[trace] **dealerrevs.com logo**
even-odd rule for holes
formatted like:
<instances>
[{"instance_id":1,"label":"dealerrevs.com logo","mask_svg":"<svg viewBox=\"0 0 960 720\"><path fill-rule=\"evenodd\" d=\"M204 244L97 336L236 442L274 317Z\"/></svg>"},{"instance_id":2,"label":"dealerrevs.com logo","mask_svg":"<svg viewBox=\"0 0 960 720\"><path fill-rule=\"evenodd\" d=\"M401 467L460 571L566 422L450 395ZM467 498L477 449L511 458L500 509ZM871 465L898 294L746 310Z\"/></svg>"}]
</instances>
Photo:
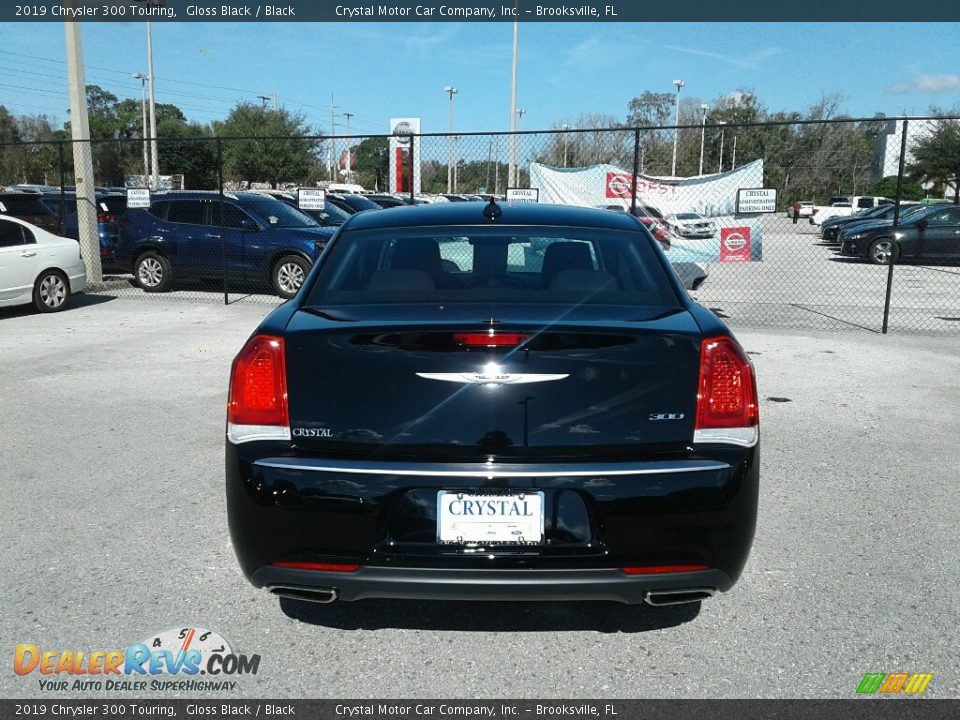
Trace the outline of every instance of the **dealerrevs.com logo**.
<instances>
[{"instance_id":1,"label":"dealerrevs.com logo","mask_svg":"<svg viewBox=\"0 0 960 720\"><path fill-rule=\"evenodd\" d=\"M14 650L14 672L20 676L36 676L42 691L123 691L140 692L150 690L173 691L236 690L238 683L231 678L242 675L257 675L261 656L238 654L227 639L219 632L196 626L166 629L124 649L63 650L47 649L31 643L19 643Z\"/></svg>"}]
</instances>

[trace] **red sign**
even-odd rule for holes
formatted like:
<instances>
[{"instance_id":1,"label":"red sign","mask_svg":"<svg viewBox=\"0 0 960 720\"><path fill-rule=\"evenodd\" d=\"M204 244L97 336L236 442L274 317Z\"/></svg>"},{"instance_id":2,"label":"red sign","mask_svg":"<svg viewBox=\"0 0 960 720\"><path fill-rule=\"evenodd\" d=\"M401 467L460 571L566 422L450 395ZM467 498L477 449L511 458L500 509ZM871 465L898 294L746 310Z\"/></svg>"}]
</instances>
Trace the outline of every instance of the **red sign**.
<instances>
[{"instance_id":1,"label":"red sign","mask_svg":"<svg viewBox=\"0 0 960 720\"><path fill-rule=\"evenodd\" d=\"M719 258L720 262L750 262L751 246L750 227L734 227L732 228L721 228L720 235L720 253Z\"/></svg>"},{"instance_id":2,"label":"red sign","mask_svg":"<svg viewBox=\"0 0 960 720\"><path fill-rule=\"evenodd\" d=\"M605 190L607 198L631 198L632 178L631 174L612 172L606 172L606 186Z\"/></svg>"}]
</instances>

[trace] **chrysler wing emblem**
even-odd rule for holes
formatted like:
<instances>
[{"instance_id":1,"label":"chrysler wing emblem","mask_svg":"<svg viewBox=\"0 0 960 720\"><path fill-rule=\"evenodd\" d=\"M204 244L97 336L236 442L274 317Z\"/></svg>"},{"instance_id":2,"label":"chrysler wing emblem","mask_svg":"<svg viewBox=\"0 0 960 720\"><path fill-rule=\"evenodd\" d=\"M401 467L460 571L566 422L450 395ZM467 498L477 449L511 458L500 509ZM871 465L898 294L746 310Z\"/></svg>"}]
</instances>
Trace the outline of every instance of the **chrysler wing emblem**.
<instances>
[{"instance_id":1,"label":"chrysler wing emblem","mask_svg":"<svg viewBox=\"0 0 960 720\"><path fill-rule=\"evenodd\" d=\"M481 372L443 373L415 373L421 378L440 381L491 386L514 384L521 384L543 382L559 380L569 377L569 374L512 373L503 371L500 366L493 364L487 364Z\"/></svg>"}]
</instances>

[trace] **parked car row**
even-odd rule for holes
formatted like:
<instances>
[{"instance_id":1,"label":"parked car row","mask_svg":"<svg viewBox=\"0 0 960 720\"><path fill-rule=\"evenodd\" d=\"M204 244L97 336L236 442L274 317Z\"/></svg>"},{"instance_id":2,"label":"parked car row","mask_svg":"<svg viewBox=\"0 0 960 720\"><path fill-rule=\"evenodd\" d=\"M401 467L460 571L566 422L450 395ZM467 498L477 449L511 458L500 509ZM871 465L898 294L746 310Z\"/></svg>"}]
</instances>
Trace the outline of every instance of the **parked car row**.
<instances>
[{"instance_id":1,"label":"parked car row","mask_svg":"<svg viewBox=\"0 0 960 720\"><path fill-rule=\"evenodd\" d=\"M960 206L954 204L917 205L902 212L897 226L893 226L892 219L866 219L848 225L840 231L838 240L840 244L839 252L842 256L862 258L874 264L887 265L893 260L960 260Z\"/></svg>"}]
</instances>

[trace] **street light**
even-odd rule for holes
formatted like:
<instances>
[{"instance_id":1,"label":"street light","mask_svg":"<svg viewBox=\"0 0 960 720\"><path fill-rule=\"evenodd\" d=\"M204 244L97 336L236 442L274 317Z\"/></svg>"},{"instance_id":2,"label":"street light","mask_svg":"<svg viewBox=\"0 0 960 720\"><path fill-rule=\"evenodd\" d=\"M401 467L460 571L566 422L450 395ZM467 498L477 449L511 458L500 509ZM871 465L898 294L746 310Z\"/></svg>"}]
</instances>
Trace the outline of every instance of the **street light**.
<instances>
[{"instance_id":1,"label":"street light","mask_svg":"<svg viewBox=\"0 0 960 720\"><path fill-rule=\"evenodd\" d=\"M735 169L736 165L736 155L737 139L737 135L734 134L732 155L731 170Z\"/></svg>"},{"instance_id":2,"label":"street light","mask_svg":"<svg viewBox=\"0 0 960 720\"><path fill-rule=\"evenodd\" d=\"M137 79L141 81L142 128L141 138L143 154L144 171L144 179L147 180L150 172L149 153L148 146L146 96L146 92L145 88L148 77L140 72L132 74L133 79Z\"/></svg>"},{"instance_id":3,"label":"street light","mask_svg":"<svg viewBox=\"0 0 960 720\"><path fill-rule=\"evenodd\" d=\"M569 131L570 127L568 124L563 124L561 129L564 131L563 140L564 141L563 148L563 167L567 167L568 163L568 135L567 131Z\"/></svg>"},{"instance_id":4,"label":"street light","mask_svg":"<svg viewBox=\"0 0 960 720\"><path fill-rule=\"evenodd\" d=\"M718 123L721 127L721 136L720 155L719 160L718 173L722 172L722 163L723 159L724 145L725 121L718 121Z\"/></svg>"},{"instance_id":5,"label":"street light","mask_svg":"<svg viewBox=\"0 0 960 720\"><path fill-rule=\"evenodd\" d=\"M703 174L704 151L705 139L705 122L709 105L707 104L701 104L702 116L701 146L700 151L699 170L698 174L702 176Z\"/></svg>"},{"instance_id":6,"label":"street light","mask_svg":"<svg viewBox=\"0 0 960 720\"><path fill-rule=\"evenodd\" d=\"M683 80L679 79L673 81L673 84L677 87L676 106L676 125L674 137L672 160L671 173L672 178L676 176L676 166L679 126L679 110L680 90L685 84Z\"/></svg>"},{"instance_id":7,"label":"street light","mask_svg":"<svg viewBox=\"0 0 960 720\"><path fill-rule=\"evenodd\" d=\"M458 93L458 88L451 86L446 86L443 91L449 94L448 119L448 154L447 193L453 193L453 164L454 160L453 131L453 115L454 105L453 96Z\"/></svg>"},{"instance_id":8,"label":"street light","mask_svg":"<svg viewBox=\"0 0 960 720\"><path fill-rule=\"evenodd\" d=\"M256 96L262 101L262 109L266 109L267 105L267 103L271 100L271 96L261 95Z\"/></svg>"}]
</instances>

